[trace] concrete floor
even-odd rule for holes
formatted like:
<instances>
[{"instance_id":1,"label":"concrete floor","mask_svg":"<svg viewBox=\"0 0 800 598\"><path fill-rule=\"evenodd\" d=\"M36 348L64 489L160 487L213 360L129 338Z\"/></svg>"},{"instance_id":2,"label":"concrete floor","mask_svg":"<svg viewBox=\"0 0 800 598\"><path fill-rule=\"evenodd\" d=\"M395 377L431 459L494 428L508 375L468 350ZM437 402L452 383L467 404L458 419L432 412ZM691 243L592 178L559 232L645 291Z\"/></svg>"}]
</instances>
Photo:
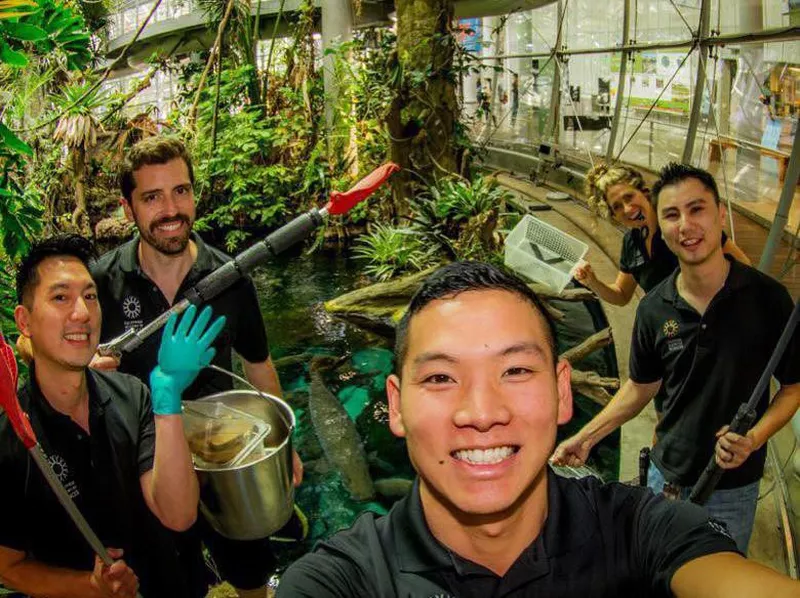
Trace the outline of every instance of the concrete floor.
<instances>
[{"instance_id":1,"label":"concrete floor","mask_svg":"<svg viewBox=\"0 0 800 598\"><path fill-rule=\"evenodd\" d=\"M591 263L599 278L612 281L617 273L623 231L608 221L595 217L584 204L574 200L560 201L547 201L545 195L553 189L534 186L527 180L498 172L497 180L514 193L520 202L533 204L546 203L552 207L552 211L536 212L535 216L552 224L567 233L587 243L590 247L586 260ZM781 524L781 516L774 500L781 494L769 471L762 481L761 495L748 557L787 575L790 570ZM635 418L622 427L620 466L620 480L631 480L638 476L638 455L640 448L651 445L655 423L655 412L651 403ZM642 295L641 289L637 289L634 299L625 308L602 303L614 336L621 381L627 377L630 340L637 305ZM781 465L787 461L794 448L792 431L787 426L777 437L774 444L780 444L778 459ZM800 513L800 480L787 473L786 479L797 484L798 490L794 495L797 503L788 516ZM787 471L792 471L790 462Z\"/></svg>"}]
</instances>

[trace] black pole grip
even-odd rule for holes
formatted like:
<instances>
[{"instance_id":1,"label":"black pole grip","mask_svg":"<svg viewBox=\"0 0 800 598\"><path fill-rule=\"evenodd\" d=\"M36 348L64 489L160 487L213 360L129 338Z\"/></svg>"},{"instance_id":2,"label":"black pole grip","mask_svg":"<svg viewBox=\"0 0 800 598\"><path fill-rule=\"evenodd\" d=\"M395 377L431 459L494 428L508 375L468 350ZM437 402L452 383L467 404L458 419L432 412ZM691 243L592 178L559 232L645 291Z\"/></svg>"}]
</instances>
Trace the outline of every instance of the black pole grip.
<instances>
[{"instance_id":1,"label":"black pole grip","mask_svg":"<svg viewBox=\"0 0 800 598\"><path fill-rule=\"evenodd\" d=\"M293 245L309 236L323 221L322 216L317 209L313 209L299 216L279 229L270 234L263 242L270 247L273 255L278 255ZM246 263L241 263L242 268L246 273L253 267Z\"/></svg>"},{"instance_id":2,"label":"black pole grip","mask_svg":"<svg viewBox=\"0 0 800 598\"><path fill-rule=\"evenodd\" d=\"M648 483L648 474L650 462L650 453L651 449L648 447L644 447L640 450L638 463L639 467L639 486L643 487L647 487Z\"/></svg>"},{"instance_id":3,"label":"black pole grip","mask_svg":"<svg viewBox=\"0 0 800 598\"><path fill-rule=\"evenodd\" d=\"M194 286L186 292L185 296L191 303L199 305L210 300L231 286L239 279L247 274L270 258L281 253L293 245L307 238L323 221L322 216L317 209L313 209L308 212L297 217L271 234L266 238L246 250L205 277Z\"/></svg>"},{"instance_id":4,"label":"black pole grip","mask_svg":"<svg viewBox=\"0 0 800 598\"><path fill-rule=\"evenodd\" d=\"M688 500L698 505L704 505L708 500L716 487L724 472L716 462L715 450L700 477L693 487ZM740 406L734 419L729 426L729 431L742 435L746 433L755 421L756 414L755 410L749 408L747 403L740 404Z\"/></svg>"}]
</instances>

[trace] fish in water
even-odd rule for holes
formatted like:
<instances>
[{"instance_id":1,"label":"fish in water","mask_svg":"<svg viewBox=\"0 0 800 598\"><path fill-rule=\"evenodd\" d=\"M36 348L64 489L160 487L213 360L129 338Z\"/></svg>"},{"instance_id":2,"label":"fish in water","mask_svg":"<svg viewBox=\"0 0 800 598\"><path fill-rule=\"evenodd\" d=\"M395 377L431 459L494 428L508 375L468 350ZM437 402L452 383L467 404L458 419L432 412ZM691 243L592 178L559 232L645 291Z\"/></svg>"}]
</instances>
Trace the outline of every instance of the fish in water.
<instances>
[{"instance_id":1,"label":"fish in water","mask_svg":"<svg viewBox=\"0 0 800 598\"><path fill-rule=\"evenodd\" d=\"M376 480L374 483L375 489L378 494L387 498L398 499L402 498L409 493L413 485L413 480L402 478L387 478Z\"/></svg>"},{"instance_id":2,"label":"fish in water","mask_svg":"<svg viewBox=\"0 0 800 598\"><path fill-rule=\"evenodd\" d=\"M367 460L361 439L356 429L355 423L350 419L342 404L324 384L317 359L313 359L310 369L311 380L308 406L314 430L327 459L331 465L341 472L345 484L353 498L360 501L368 500L374 497L375 491L368 467Z\"/></svg>"}]
</instances>

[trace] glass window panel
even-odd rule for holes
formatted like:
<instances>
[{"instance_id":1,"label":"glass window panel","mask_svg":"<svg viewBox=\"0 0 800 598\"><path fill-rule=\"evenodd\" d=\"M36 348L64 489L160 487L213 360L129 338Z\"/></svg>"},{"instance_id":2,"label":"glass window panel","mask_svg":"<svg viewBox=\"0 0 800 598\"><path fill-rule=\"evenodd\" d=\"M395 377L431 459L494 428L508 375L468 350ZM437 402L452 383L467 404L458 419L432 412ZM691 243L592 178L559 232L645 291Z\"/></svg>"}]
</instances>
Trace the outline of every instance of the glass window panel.
<instances>
[{"instance_id":1,"label":"glass window panel","mask_svg":"<svg viewBox=\"0 0 800 598\"><path fill-rule=\"evenodd\" d=\"M791 3L786 0L737 0L733 2L729 0L712 0L711 20L712 28L718 30L723 34L733 34L753 32L773 28L786 27L792 24L796 24L800 18L800 7L790 8ZM794 22L792 22L792 13L794 13Z\"/></svg>"},{"instance_id":2,"label":"glass window panel","mask_svg":"<svg viewBox=\"0 0 800 598\"><path fill-rule=\"evenodd\" d=\"M693 38L693 31L698 28L701 0L637 0L635 14L631 20L631 39L639 43L682 40Z\"/></svg>"},{"instance_id":3,"label":"glass window panel","mask_svg":"<svg viewBox=\"0 0 800 598\"><path fill-rule=\"evenodd\" d=\"M712 100L703 103L709 112L701 112L701 121L693 156L693 163L709 170L716 178L721 194L768 221L773 219L783 184L800 111L800 69L796 66L796 57L800 55L800 42L774 42L769 43L733 45L721 48L717 60L710 63L706 93ZM800 210L794 210L787 229L794 231L797 226Z\"/></svg>"},{"instance_id":4,"label":"glass window panel","mask_svg":"<svg viewBox=\"0 0 800 598\"><path fill-rule=\"evenodd\" d=\"M570 50L606 47L611 47L622 43L623 35L622 27L623 23L624 4L623 0L608 0L603 3L602 10L598 10L598 0L571 0L567 6L567 10L564 34L565 43Z\"/></svg>"},{"instance_id":5,"label":"glass window panel","mask_svg":"<svg viewBox=\"0 0 800 598\"><path fill-rule=\"evenodd\" d=\"M559 146L563 152L573 155L585 161L590 161L589 156L604 156L608 145L613 107L611 103L611 87L617 85L621 54L592 54L588 55L571 55L567 64L561 66L561 94Z\"/></svg>"},{"instance_id":6,"label":"glass window panel","mask_svg":"<svg viewBox=\"0 0 800 598\"><path fill-rule=\"evenodd\" d=\"M689 120L691 101L696 69L697 52L693 51L687 58L688 50L682 50L635 52L628 66L628 73L614 157L621 155L622 160L651 169L658 170L669 161L681 161ZM612 72L618 67L612 64ZM612 96L617 95L612 87Z\"/></svg>"}]
</instances>

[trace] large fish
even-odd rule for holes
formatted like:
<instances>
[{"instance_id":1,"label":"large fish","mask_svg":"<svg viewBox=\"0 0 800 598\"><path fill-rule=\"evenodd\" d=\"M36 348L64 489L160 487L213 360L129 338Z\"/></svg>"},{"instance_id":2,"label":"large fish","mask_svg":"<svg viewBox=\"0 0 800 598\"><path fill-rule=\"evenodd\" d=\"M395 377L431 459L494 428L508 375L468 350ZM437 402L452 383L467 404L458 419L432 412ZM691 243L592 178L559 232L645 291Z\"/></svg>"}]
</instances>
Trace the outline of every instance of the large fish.
<instances>
[{"instance_id":1,"label":"large fish","mask_svg":"<svg viewBox=\"0 0 800 598\"><path fill-rule=\"evenodd\" d=\"M329 463L341 473L345 484L353 498L360 501L372 499L376 493L369 472L366 456L361 439L353 422L338 399L325 387L319 367L320 363L315 357L310 368L310 376L311 380L308 407L316 435Z\"/></svg>"}]
</instances>

